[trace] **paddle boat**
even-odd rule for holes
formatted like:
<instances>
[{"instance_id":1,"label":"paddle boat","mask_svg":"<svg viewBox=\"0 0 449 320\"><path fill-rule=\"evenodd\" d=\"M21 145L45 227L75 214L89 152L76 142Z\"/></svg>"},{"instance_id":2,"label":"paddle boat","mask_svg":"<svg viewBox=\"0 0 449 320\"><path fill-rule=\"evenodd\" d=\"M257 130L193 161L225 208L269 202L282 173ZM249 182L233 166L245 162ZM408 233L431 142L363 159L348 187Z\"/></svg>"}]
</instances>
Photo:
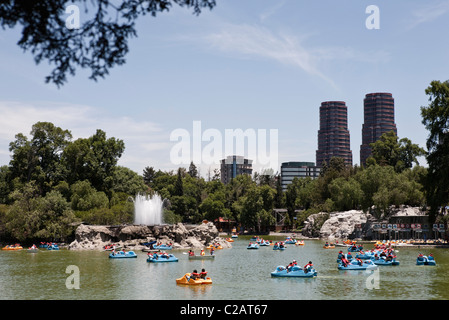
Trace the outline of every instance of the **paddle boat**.
<instances>
[{"instance_id":1,"label":"paddle boat","mask_svg":"<svg viewBox=\"0 0 449 320\"><path fill-rule=\"evenodd\" d=\"M137 254L133 251L126 252L122 251L118 251L118 252L113 251L113 252L109 254L109 258L114 259L134 258L137 258Z\"/></svg>"},{"instance_id":2,"label":"paddle boat","mask_svg":"<svg viewBox=\"0 0 449 320\"><path fill-rule=\"evenodd\" d=\"M341 262L338 266L338 270L357 270L376 269L377 267L378 266L374 264L372 260L364 260L360 265L358 260L352 259L345 267Z\"/></svg>"},{"instance_id":3,"label":"paddle boat","mask_svg":"<svg viewBox=\"0 0 449 320\"><path fill-rule=\"evenodd\" d=\"M356 246L355 244L353 245L348 247L348 252L359 252L363 250L363 246L360 246L362 245Z\"/></svg>"},{"instance_id":4,"label":"paddle boat","mask_svg":"<svg viewBox=\"0 0 449 320\"><path fill-rule=\"evenodd\" d=\"M210 244L210 245L205 248L208 249L223 249L223 248L222 246L218 244L213 244L215 245Z\"/></svg>"},{"instance_id":5,"label":"paddle boat","mask_svg":"<svg viewBox=\"0 0 449 320\"><path fill-rule=\"evenodd\" d=\"M295 244L295 245L300 246L306 245L305 244L303 240L300 241L297 241Z\"/></svg>"},{"instance_id":6,"label":"paddle boat","mask_svg":"<svg viewBox=\"0 0 449 320\"><path fill-rule=\"evenodd\" d=\"M284 266L278 266L275 271L271 272L271 276L274 277L295 277L308 278L312 278L317 276L317 271L313 268L307 271L307 272L302 268L295 266L291 267L289 270Z\"/></svg>"},{"instance_id":7,"label":"paddle boat","mask_svg":"<svg viewBox=\"0 0 449 320\"><path fill-rule=\"evenodd\" d=\"M190 260L211 260L215 259L215 255L189 255L188 258Z\"/></svg>"},{"instance_id":8,"label":"paddle boat","mask_svg":"<svg viewBox=\"0 0 449 320\"><path fill-rule=\"evenodd\" d=\"M26 250L27 253L37 253L39 251L37 246L33 244L33 245Z\"/></svg>"},{"instance_id":9,"label":"paddle boat","mask_svg":"<svg viewBox=\"0 0 449 320\"><path fill-rule=\"evenodd\" d=\"M22 250L24 248L18 244L14 244L16 245L8 245L2 248L2 250L14 251L18 250Z\"/></svg>"},{"instance_id":10,"label":"paddle boat","mask_svg":"<svg viewBox=\"0 0 449 320\"><path fill-rule=\"evenodd\" d=\"M190 277L191 273L186 273L183 277L176 279L176 283L182 285L199 285L212 284L212 280L209 276L204 279L201 278L193 279Z\"/></svg>"},{"instance_id":11,"label":"paddle boat","mask_svg":"<svg viewBox=\"0 0 449 320\"><path fill-rule=\"evenodd\" d=\"M282 243L275 243L273 247L273 250L285 250L286 248L286 246Z\"/></svg>"},{"instance_id":12,"label":"paddle boat","mask_svg":"<svg viewBox=\"0 0 449 320\"><path fill-rule=\"evenodd\" d=\"M238 235L236 234L232 234L231 238L238 238Z\"/></svg>"},{"instance_id":13,"label":"paddle boat","mask_svg":"<svg viewBox=\"0 0 449 320\"><path fill-rule=\"evenodd\" d=\"M424 265L435 266L436 264L436 262L433 256L432 255L426 256L425 256L421 254L417 257L416 264L419 265Z\"/></svg>"},{"instance_id":14,"label":"paddle boat","mask_svg":"<svg viewBox=\"0 0 449 320\"><path fill-rule=\"evenodd\" d=\"M377 258L379 259L372 258L371 261L376 265L388 266L392 265L395 266L400 264L399 261L396 261L396 258L390 259L392 260L381 258Z\"/></svg>"},{"instance_id":15,"label":"paddle boat","mask_svg":"<svg viewBox=\"0 0 449 320\"><path fill-rule=\"evenodd\" d=\"M325 249L334 249L335 247L335 246L332 242L331 244L327 243L324 243L326 244L322 247Z\"/></svg>"},{"instance_id":16,"label":"paddle boat","mask_svg":"<svg viewBox=\"0 0 449 320\"><path fill-rule=\"evenodd\" d=\"M265 241L261 241L260 246L270 246L270 242L267 240L263 240Z\"/></svg>"},{"instance_id":17,"label":"paddle boat","mask_svg":"<svg viewBox=\"0 0 449 320\"><path fill-rule=\"evenodd\" d=\"M289 237L290 238L288 238L283 242L286 244L296 244L297 240L295 239L293 239Z\"/></svg>"},{"instance_id":18,"label":"paddle boat","mask_svg":"<svg viewBox=\"0 0 449 320\"><path fill-rule=\"evenodd\" d=\"M248 244L247 249L259 249L259 244L255 243L249 243L249 246Z\"/></svg>"},{"instance_id":19,"label":"paddle boat","mask_svg":"<svg viewBox=\"0 0 449 320\"><path fill-rule=\"evenodd\" d=\"M226 238L225 240L228 242L233 242L235 241L231 238Z\"/></svg>"},{"instance_id":20,"label":"paddle boat","mask_svg":"<svg viewBox=\"0 0 449 320\"><path fill-rule=\"evenodd\" d=\"M152 254L148 254L147 262L157 263L168 262L178 262L178 258L173 255L174 254L159 253L156 253Z\"/></svg>"},{"instance_id":21,"label":"paddle boat","mask_svg":"<svg viewBox=\"0 0 449 320\"><path fill-rule=\"evenodd\" d=\"M153 249L164 250L171 250L172 248L172 246L170 245L165 244L161 244L159 245L155 245L154 244Z\"/></svg>"},{"instance_id":22,"label":"paddle boat","mask_svg":"<svg viewBox=\"0 0 449 320\"><path fill-rule=\"evenodd\" d=\"M54 250L59 250L59 246L56 244L52 244L47 246L47 250L51 250L56 251Z\"/></svg>"},{"instance_id":23,"label":"paddle boat","mask_svg":"<svg viewBox=\"0 0 449 320\"><path fill-rule=\"evenodd\" d=\"M121 250L122 247L115 244L111 244L109 245L105 245L103 248L104 251L114 251Z\"/></svg>"}]
</instances>

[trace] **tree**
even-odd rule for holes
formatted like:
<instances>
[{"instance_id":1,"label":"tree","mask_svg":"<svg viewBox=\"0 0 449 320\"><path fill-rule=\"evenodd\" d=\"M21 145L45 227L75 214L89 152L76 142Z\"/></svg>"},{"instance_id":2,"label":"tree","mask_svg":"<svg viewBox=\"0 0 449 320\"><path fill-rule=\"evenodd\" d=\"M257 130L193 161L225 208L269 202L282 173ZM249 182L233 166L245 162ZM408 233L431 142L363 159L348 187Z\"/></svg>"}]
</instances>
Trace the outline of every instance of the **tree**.
<instances>
[{"instance_id":1,"label":"tree","mask_svg":"<svg viewBox=\"0 0 449 320\"><path fill-rule=\"evenodd\" d=\"M426 144L428 151L426 158L429 167L427 178L425 183L427 194L427 202L430 207L430 221L434 220L440 208L442 209L449 204L449 108L449 80L444 82L436 81L432 81L430 85L425 91L429 98L430 104L426 107L421 107L422 122L425 126L429 133Z\"/></svg>"},{"instance_id":2,"label":"tree","mask_svg":"<svg viewBox=\"0 0 449 320\"><path fill-rule=\"evenodd\" d=\"M151 187L154 179L156 176L156 172L154 168L152 167L148 167L148 166L144 168L143 173L143 177L145 184Z\"/></svg>"},{"instance_id":3,"label":"tree","mask_svg":"<svg viewBox=\"0 0 449 320\"><path fill-rule=\"evenodd\" d=\"M52 186L65 178L64 169L61 165L61 155L63 151L70 142L72 136L70 131L62 129L49 122L38 122L32 126L31 135L31 140L21 133L16 135L16 140L10 143L9 149L12 154L10 165L12 179L16 178L22 183L26 183L35 180L41 195L43 195L50 190Z\"/></svg>"},{"instance_id":4,"label":"tree","mask_svg":"<svg viewBox=\"0 0 449 320\"><path fill-rule=\"evenodd\" d=\"M19 47L25 51L31 51L37 64L44 60L56 66L45 80L60 86L67 82L67 74L75 75L76 67L87 68L91 70L91 74L89 78L95 80L108 74L110 68L125 63L125 55L129 52L128 39L137 36L135 24L138 17L149 14L155 17L157 13L168 11L174 2L181 7L193 8L193 12L198 16L203 8L212 9L215 5L215 0L126 0L118 2L110 0L101 0L93 2L79 0L78 4L84 8L83 24L76 28L67 28L66 23L66 7L71 3L66 0L53 0L25 1L12 0L0 2L0 24L4 29L22 25L22 36L18 43ZM93 4L94 8L89 8L89 3ZM91 9L92 15L88 15Z\"/></svg>"},{"instance_id":5,"label":"tree","mask_svg":"<svg viewBox=\"0 0 449 320\"><path fill-rule=\"evenodd\" d=\"M367 166L376 163L380 165L388 165L394 167L397 172L401 172L405 169L412 167L414 163L419 165L418 157L425 155L425 150L420 147L407 138L403 138L399 140L395 132L392 130L381 135L381 137L375 142L370 144L372 151L372 159L367 160Z\"/></svg>"},{"instance_id":6,"label":"tree","mask_svg":"<svg viewBox=\"0 0 449 320\"><path fill-rule=\"evenodd\" d=\"M106 139L106 133L98 128L95 134L88 138L80 138L69 144L64 150L61 160L68 172L67 177L67 181L71 184L81 180L89 180L93 187L99 191L103 191L109 194L113 185L113 176L118 161L124 151L125 147L123 140L117 139L113 137Z\"/></svg>"},{"instance_id":7,"label":"tree","mask_svg":"<svg viewBox=\"0 0 449 320\"><path fill-rule=\"evenodd\" d=\"M198 172L197 168L193 162L191 162L189 166L188 174L193 178L198 178Z\"/></svg>"}]
</instances>

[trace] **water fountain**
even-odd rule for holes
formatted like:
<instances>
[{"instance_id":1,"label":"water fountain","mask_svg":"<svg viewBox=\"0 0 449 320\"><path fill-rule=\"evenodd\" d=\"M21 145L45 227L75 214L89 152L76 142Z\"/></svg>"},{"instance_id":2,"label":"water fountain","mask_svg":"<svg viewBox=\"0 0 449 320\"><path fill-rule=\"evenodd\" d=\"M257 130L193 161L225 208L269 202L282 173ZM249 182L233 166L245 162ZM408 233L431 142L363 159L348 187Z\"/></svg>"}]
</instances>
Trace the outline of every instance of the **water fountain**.
<instances>
[{"instance_id":1,"label":"water fountain","mask_svg":"<svg viewBox=\"0 0 449 320\"><path fill-rule=\"evenodd\" d=\"M160 225L164 222L162 220L163 208L163 201L159 195L155 193L156 194L151 195L147 195L137 194L134 200L134 224L139 225L148 225L152 226L156 225Z\"/></svg>"}]
</instances>

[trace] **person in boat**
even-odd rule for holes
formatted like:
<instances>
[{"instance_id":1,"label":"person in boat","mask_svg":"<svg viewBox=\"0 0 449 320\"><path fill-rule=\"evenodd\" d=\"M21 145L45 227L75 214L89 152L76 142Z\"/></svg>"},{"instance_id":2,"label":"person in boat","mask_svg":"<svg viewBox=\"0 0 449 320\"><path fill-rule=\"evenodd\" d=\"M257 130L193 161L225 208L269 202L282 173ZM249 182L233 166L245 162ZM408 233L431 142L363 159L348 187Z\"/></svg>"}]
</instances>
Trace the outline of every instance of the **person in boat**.
<instances>
[{"instance_id":1,"label":"person in boat","mask_svg":"<svg viewBox=\"0 0 449 320\"><path fill-rule=\"evenodd\" d=\"M214 255L215 249L212 247L210 250L210 255Z\"/></svg>"},{"instance_id":2,"label":"person in boat","mask_svg":"<svg viewBox=\"0 0 449 320\"><path fill-rule=\"evenodd\" d=\"M207 270L206 272L204 268L203 268L200 273L200 275L199 273L201 279L206 279L207 274Z\"/></svg>"},{"instance_id":3,"label":"person in boat","mask_svg":"<svg viewBox=\"0 0 449 320\"><path fill-rule=\"evenodd\" d=\"M204 249L201 249L201 254L200 252L201 256L203 256L205 255Z\"/></svg>"},{"instance_id":4,"label":"person in boat","mask_svg":"<svg viewBox=\"0 0 449 320\"><path fill-rule=\"evenodd\" d=\"M345 268L349 263L349 261L344 255L341 260L341 262Z\"/></svg>"},{"instance_id":5,"label":"person in boat","mask_svg":"<svg viewBox=\"0 0 449 320\"><path fill-rule=\"evenodd\" d=\"M346 254L346 258L349 260L351 260L353 258L351 252L349 252Z\"/></svg>"},{"instance_id":6,"label":"person in boat","mask_svg":"<svg viewBox=\"0 0 449 320\"><path fill-rule=\"evenodd\" d=\"M304 267L304 269L303 267L305 273L307 273L313 269L313 266L312 261L309 261Z\"/></svg>"},{"instance_id":7,"label":"person in boat","mask_svg":"<svg viewBox=\"0 0 449 320\"><path fill-rule=\"evenodd\" d=\"M325 246L324 244L325 247L329 247L329 244L326 240Z\"/></svg>"},{"instance_id":8,"label":"person in boat","mask_svg":"<svg viewBox=\"0 0 449 320\"><path fill-rule=\"evenodd\" d=\"M190 257L191 256L192 256L196 255L193 253L195 252L190 249L188 253Z\"/></svg>"},{"instance_id":9,"label":"person in boat","mask_svg":"<svg viewBox=\"0 0 449 320\"><path fill-rule=\"evenodd\" d=\"M190 276L190 278L194 280L198 279L199 275L198 271L195 269L194 269Z\"/></svg>"},{"instance_id":10,"label":"person in boat","mask_svg":"<svg viewBox=\"0 0 449 320\"><path fill-rule=\"evenodd\" d=\"M430 253L427 258L429 259L427 260L432 260L433 262L434 258L432 253Z\"/></svg>"},{"instance_id":11,"label":"person in boat","mask_svg":"<svg viewBox=\"0 0 449 320\"><path fill-rule=\"evenodd\" d=\"M357 258L356 259L357 261L359 266L361 266L363 263L361 259Z\"/></svg>"},{"instance_id":12,"label":"person in boat","mask_svg":"<svg viewBox=\"0 0 449 320\"><path fill-rule=\"evenodd\" d=\"M155 251L153 254L153 259L157 260L159 257L157 253Z\"/></svg>"}]
</instances>

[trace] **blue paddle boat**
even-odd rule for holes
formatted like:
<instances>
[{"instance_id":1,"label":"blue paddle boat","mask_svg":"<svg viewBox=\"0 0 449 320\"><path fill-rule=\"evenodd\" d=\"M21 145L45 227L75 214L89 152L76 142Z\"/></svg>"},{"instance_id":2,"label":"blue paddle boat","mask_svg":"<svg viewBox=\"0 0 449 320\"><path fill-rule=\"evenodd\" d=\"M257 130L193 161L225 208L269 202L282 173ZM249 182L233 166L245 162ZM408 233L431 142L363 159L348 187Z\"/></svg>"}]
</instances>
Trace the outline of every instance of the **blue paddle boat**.
<instances>
[{"instance_id":1,"label":"blue paddle boat","mask_svg":"<svg viewBox=\"0 0 449 320\"><path fill-rule=\"evenodd\" d=\"M276 243L273 247L273 250L285 250L286 248L285 246L281 245L276 245Z\"/></svg>"},{"instance_id":2,"label":"blue paddle boat","mask_svg":"<svg viewBox=\"0 0 449 320\"><path fill-rule=\"evenodd\" d=\"M109 254L109 258L114 259L132 258L137 258L137 254L133 251L126 252L122 251L118 251L120 252L113 252Z\"/></svg>"},{"instance_id":3,"label":"blue paddle boat","mask_svg":"<svg viewBox=\"0 0 449 320\"><path fill-rule=\"evenodd\" d=\"M166 262L178 262L178 258L176 257L172 254L161 254L156 253L148 255L148 256L147 262L157 263Z\"/></svg>"},{"instance_id":4,"label":"blue paddle boat","mask_svg":"<svg viewBox=\"0 0 449 320\"><path fill-rule=\"evenodd\" d=\"M267 240L263 241L261 241L260 244L260 246L270 246L270 242Z\"/></svg>"},{"instance_id":5,"label":"blue paddle boat","mask_svg":"<svg viewBox=\"0 0 449 320\"><path fill-rule=\"evenodd\" d=\"M391 265L395 266L400 264L399 261L396 260L396 258L394 258L391 260L389 260L381 258L376 259L372 258L371 261L376 265L387 266L391 266Z\"/></svg>"},{"instance_id":6,"label":"blue paddle boat","mask_svg":"<svg viewBox=\"0 0 449 320\"><path fill-rule=\"evenodd\" d=\"M250 243L247 247L247 249L259 249L259 244L255 243Z\"/></svg>"},{"instance_id":7,"label":"blue paddle boat","mask_svg":"<svg viewBox=\"0 0 449 320\"><path fill-rule=\"evenodd\" d=\"M349 246L348 248L348 252L359 252L363 250L363 246L359 245L359 246L352 245L354 246Z\"/></svg>"},{"instance_id":8,"label":"blue paddle boat","mask_svg":"<svg viewBox=\"0 0 449 320\"><path fill-rule=\"evenodd\" d=\"M297 240L296 239L288 238L287 238L284 243L287 244L296 244Z\"/></svg>"},{"instance_id":9,"label":"blue paddle boat","mask_svg":"<svg viewBox=\"0 0 449 320\"><path fill-rule=\"evenodd\" d=\"M166 250L171 250L172 248L173 247L165 244L160 244L162 245L153 245L153 249Z\"/></svg>"},{"instance_id":10,"label":"blue paddle boat","mask_svg":"<svg viewBox=\"0 0 449 320\"><path fill-rule=\"evenodd\" d=\"M358 261L354 259L355 260L351 260L345 267L341 262L338 266L338 270L357 270L376 269L377 267L378 266L374 264L372 260L367 260L363 261L360 265Z\"/></svg>"},{"instance_id":11,"label":"blue paddle boat","mask_svg":"<svg viewBox=\"0 0 449 320\"><path fill-rule=\"evenodd\" d=\"M436 264L436 262L433 256L427 256L421 255L417 257L416 264L419 265L424 265L435 266Z\"/></svg>"},{"instance_id":12,"label":"blue paddle boat","mask_svg":"<svg viewBox=\"0 0 449 320\"><path fill-rule=\"evenodd\" d=\"M59 250L59 246L56 244L52 244L47 246L47 250Z\"/></svg>"},{"instance_id":13,"label":"blue paddle boat","mask_svg":"<svg viewBox=\"0 0 449 320\"><path fill-rule=\"evenodd\" d=\"M317 271L313 268L307 271L307 272L303 269L297 266L293 266L290 270L288 270L283 266L278 266L274 272L271 272L271 276L274 277L295 277L308 278L312 278L317 276Z\"/></svg>"}]
</instances>

